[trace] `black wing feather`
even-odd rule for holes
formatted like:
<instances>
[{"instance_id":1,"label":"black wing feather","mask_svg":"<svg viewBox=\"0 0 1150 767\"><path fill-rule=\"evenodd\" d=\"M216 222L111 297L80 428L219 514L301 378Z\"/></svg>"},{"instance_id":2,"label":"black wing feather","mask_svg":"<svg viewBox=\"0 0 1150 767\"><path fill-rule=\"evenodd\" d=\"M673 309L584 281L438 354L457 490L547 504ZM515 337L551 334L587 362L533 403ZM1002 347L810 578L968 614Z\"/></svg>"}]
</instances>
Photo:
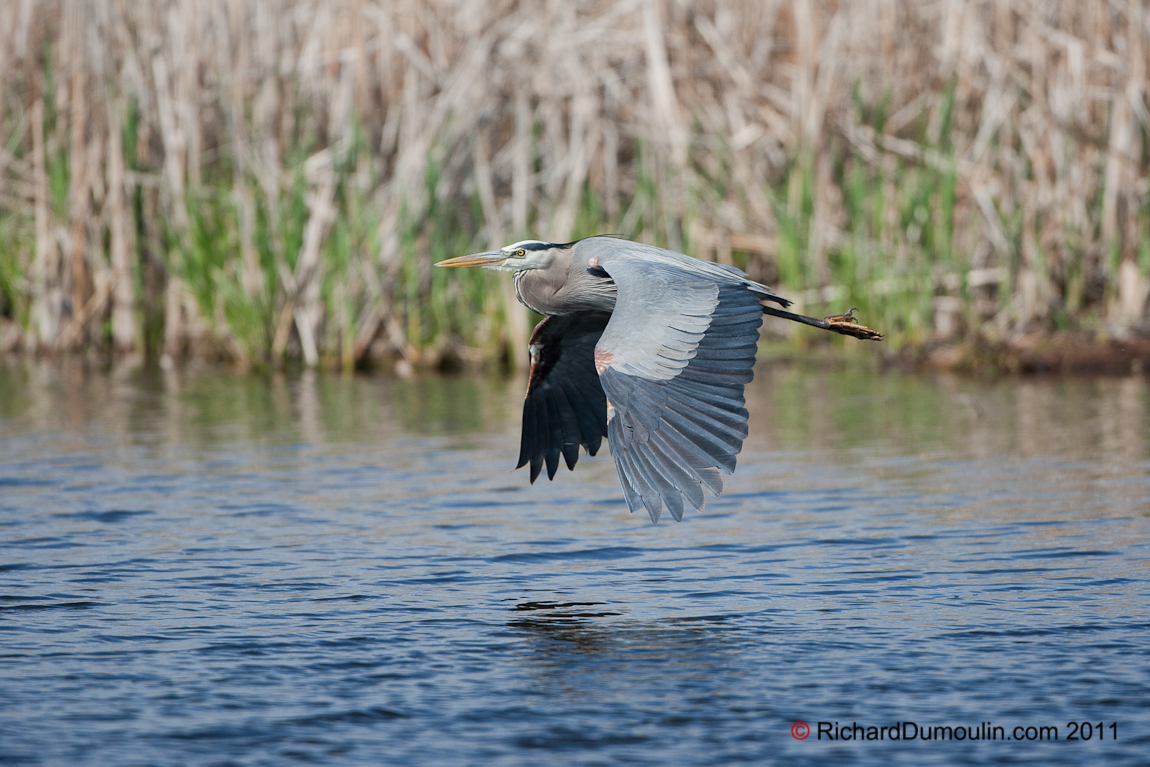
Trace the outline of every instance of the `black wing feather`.
<instances>
[{"instance_id":1,"label":"black wing feather","mask_svg":"<svg viewBox=\"0 0 1150 767\"><path fill-rule=\"evenodd\" d=\"M595 368L594 348L611 316L601 312L581 312L569 315L546 317L537 325L531 337L531 369L523 413L521 447L517 468L530 464L530 479L533 484L546 465L548 478L552 479L558 468L560 457L570 470L577 464L579 447L584 447L590 455L595 455L607 434L606 397Z\"/></svg>"}]
</instances>

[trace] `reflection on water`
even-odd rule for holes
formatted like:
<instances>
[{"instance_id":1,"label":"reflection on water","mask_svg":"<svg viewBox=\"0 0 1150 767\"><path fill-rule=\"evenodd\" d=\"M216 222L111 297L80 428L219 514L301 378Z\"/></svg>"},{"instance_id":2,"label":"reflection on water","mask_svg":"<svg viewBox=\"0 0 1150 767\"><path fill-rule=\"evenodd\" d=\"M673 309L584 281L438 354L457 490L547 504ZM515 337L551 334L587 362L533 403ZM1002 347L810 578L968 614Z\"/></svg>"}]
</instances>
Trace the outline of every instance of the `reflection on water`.
<instances>
[{"instance_id":1,"label":"reflection on water","mask_svg":"<svg viewBox=\"0 0 1150 767\"><path fill-rule=\"evenodd\" d=\"M609 456L581 460L578 470L532 486L515 465L523 382L446 377L400 381L361 377L93 372L58 363L0 370L0 762L30 764L499 763L714 763L789 761L840 764L1016 761L1142 763L1150 741L1148 566L1150 559L1150 388L1144 378L974 380L761 368L747 393L752 431L726 494L680 525L627 514ZM1061 742L848 743L793 739L793 722L873 723L1058 725ZM1118 741L1065 742L1070 721L1118 722Z\"/></svg>"},{"instance_id":2,"label":"reflection on water","mask_svg":"<svg viewBox=\"0 0 1150 767\"><path fill-rule=\"evenodd\" d=\"M413 381L334 377L309 372L298 375L245 376L222 374L180 375L169 373L119 370L107 375L89 373L76 364L13 368L0 367L0 418L31 427L78 430L97 422L101 428L130 440L147 439L176 444L189 439L211 444L231 440L257 440L322 442L330 438L339 441L380 438L397 430L415 436L480 432L519 417L514 396L509 396L516 383L502 380L436 377Z\"/></svg>"},{"instance_id":3,"label":"reflection on water","mask_svg":"<svg viewBox=\"0 0 1150 767\"><path fill-rule=\"evenodd\" d=\"M336 377L305 373L299 376L182 375L135 371L94 374L77 365L44 365L34 367L0 368L0 417L11 427L82 430L93 423L125 439L181 444L188 439L209 444L232 440L250 440L317 443L387 438L398 434L423 437L509 431L516 438L523 381L445 377L399 380ZM854 449L895 454L933 450L959 451L977 459L1008 454L1014 457L1059 455L1074 460L1106 459L1131 468L1148 461L1149 395L1145 378L1032 378L983 382L949 376L877 376L846 371L759 370L746 396L753 421L749 448L849 452Z\"/></svg>"}]
</instances>

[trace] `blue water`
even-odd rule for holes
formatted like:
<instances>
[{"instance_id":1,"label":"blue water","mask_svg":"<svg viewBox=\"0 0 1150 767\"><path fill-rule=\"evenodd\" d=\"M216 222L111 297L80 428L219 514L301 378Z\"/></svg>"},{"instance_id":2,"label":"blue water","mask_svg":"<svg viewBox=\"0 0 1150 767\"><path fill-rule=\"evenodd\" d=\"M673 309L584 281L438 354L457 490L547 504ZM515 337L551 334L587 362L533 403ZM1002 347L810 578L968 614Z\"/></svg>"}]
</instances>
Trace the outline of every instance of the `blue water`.
<instances>
[{"instance_id":1,"label":"blue water","mask_svg":"<svg viewBox=\"0 0 1150 767\"><path fill-rule=\"evenodd\" d=\"M606 455L531 487L515 463L521 381L98 373L59 364L0 369L0 763L45 765L482 764L815 764L1148 763L1150 740L1150 389L1145 379L965 380L773 369L762 363L748 393L752 432L726 494L680 524L628 514ZM1057 728L1059 740L962 740L829 740L818 725L945 727ZM811 727L805 741L791 735L797 721Z\"/></svg>"}]
</instances>

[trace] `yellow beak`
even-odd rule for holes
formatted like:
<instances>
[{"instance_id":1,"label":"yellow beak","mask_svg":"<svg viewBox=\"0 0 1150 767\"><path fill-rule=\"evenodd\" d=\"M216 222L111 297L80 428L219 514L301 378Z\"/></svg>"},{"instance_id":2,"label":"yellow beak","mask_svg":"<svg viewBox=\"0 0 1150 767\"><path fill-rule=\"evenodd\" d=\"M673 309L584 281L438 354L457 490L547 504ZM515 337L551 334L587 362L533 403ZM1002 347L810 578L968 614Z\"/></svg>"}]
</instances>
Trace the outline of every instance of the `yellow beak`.
<instances>
[{"instance_id":1,"label":"yellow beak","mask_svg":"<svg viewBox=\"0 0 1150 767\"><path fill-rule=\"evenodd\" d=\"M436 263L435 266L452 268L457 267L488 266L497 266L503 263L509 257L501 251L495 251L461 256L449 259Z\"/></svg>"}]
</instances>

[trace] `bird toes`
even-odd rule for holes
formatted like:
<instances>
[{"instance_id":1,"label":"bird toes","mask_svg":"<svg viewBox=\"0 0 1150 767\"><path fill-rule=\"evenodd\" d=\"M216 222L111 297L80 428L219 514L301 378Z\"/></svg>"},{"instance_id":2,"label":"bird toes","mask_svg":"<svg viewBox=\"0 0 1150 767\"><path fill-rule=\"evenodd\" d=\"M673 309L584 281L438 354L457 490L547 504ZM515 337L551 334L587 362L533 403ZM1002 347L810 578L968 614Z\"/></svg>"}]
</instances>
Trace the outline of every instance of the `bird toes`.
<instances>
[{"instance_id":1,"label":"bird toes","mask_svg":"<svg viewBox=\"0 0 1150 767\"><path fill-rule=\"evenodd\" d=\"M823 321L829 325L827 329L842 334L865 340L882 340L882 334L858 323L854 315L858 308L852 307L849 311L843 314L825 317Z\"/></svg>"}]
</instances>

